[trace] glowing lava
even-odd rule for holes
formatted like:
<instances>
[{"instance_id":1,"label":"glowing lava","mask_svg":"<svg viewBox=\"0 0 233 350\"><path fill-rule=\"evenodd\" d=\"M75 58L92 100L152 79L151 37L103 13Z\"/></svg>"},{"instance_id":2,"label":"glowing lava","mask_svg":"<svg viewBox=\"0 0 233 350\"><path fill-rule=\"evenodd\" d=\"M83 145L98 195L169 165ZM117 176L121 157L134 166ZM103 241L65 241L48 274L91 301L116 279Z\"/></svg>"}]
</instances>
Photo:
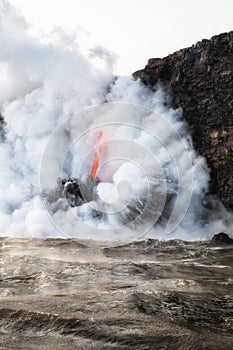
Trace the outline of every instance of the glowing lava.
<instances>
[{"instance_id":1,"label":"glowing lava","mask_svg":"<svg viewBox=\"0 0 233 350\"><path fill-rule=\"evenodd\" d=\"M94 179L96 179L96 175L99 165L99 161L101 154L103 150L103 144L102 146L103 140L104 135L103 130L100 130L99 135L98 133L97 144L97 149L94 155L94 157L91 172L91 177Z\"/></svg>"}]
</instances>

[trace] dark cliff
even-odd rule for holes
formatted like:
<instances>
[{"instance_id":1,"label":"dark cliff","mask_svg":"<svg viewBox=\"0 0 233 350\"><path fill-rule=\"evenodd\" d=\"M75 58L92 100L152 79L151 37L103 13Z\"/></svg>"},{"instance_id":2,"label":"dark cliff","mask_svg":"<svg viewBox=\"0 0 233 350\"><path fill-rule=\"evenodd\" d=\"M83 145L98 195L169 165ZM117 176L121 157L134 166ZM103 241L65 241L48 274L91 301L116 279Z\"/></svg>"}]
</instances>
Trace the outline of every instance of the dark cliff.
<instances>
[{"instance_id":1,"label":"dark cliff","mask_svg":"<svg viewBox=\"0 0 233 350\"><path fill-rule=\"evenodd\" d=\"M176 52L162 59L158 58L150 59L144 69L136 72L132 75L135 79L139 79L147 86L152 89L156 89L158 84L163 85L171 97L171 105L176 108L180 106L183 110L183 115L189 124L191 131L194 145L198 153L206 157L208 164L211 169L211 178L210 191L217 194L226 207L233 209L233 30L232 32L221 34L213 37L209 40L204 39L191 47Z\"/></svg>"},{"instance_id":2,"label":"dark cliff","mask_svg":"<svg viewBox=\"0 0 233 350\"><path fill-rule=\"evenodd\" d=\"M3 116L1 115L1 111L0 113L0 143L4 138L4 128L5 124Z\"/></svg>"}]
</instances>

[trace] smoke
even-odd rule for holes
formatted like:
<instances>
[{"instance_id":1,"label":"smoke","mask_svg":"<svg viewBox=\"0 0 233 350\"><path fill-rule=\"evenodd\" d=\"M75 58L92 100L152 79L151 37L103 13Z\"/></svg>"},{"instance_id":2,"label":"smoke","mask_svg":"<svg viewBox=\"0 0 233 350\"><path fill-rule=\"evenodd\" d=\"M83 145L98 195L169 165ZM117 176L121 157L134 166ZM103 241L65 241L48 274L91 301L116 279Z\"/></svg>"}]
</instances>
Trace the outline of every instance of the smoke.
<instances>
[{"instance_id":1,"label":"smoke","mask_svg":"<svg viewBox=\"0 0 233 350\"><path fill-rule=\"evenodd\" d=\"M188 132L188 128L182 120L181 111L168 109L165 93L160 89L155 93L128 77L117 77L112 73L115 62L115 55L99 45L87 51L80 49L75 40L57 32L57 37L62 36L60 40L45 43L29 35L27 23L7 1L0 1L0 55L1 91L0 98L1 110L5 120L4 133L0 147L0 235L31 237L69 237L117 240L126 240L149 236L166 239L172 237L188 239L205 239L217 231L229 232L228 225L231 217L219 203L212 199L212 210L204 207L209 179L209 172L204 159L196 155ZM62 196L61 182L59 178L80 178L82 194L85 198L82 204L72 208ZM104 131L103 150L97 175L100 181L92 181L89 176L94 154L96 150L96 139L100 130Z\"/></svg>"}]
</instances>

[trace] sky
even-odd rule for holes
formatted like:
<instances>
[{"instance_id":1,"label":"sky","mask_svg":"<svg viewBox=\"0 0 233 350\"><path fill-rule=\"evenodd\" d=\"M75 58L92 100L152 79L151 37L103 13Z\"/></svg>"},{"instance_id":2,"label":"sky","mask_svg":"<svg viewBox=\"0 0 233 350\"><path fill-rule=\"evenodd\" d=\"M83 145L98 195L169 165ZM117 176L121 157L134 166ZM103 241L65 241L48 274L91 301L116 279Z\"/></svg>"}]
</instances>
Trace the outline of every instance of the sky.
<instances>
[{"instance_id":1,"label":"sky","mask_svg":"<svg viewBox=\"0 0 233 350\"><path fill-rule=\"evenodd\" d=\"M76 35L81 47L89 47L97 45L102 45L116 54L117 58L115 73L123 75L128 75L145 66L149 58L158 57L163 57L179 49L190 46L200 40L224 32L233 30L233 0L227 0L120 0L42 0L38 1L26 0L10 0L10 2L17 6L32 26L32 32L37 35L41 33L46 34L53 31L55 27L62 27L65 32Z\"/></svg>"}]
</instances>

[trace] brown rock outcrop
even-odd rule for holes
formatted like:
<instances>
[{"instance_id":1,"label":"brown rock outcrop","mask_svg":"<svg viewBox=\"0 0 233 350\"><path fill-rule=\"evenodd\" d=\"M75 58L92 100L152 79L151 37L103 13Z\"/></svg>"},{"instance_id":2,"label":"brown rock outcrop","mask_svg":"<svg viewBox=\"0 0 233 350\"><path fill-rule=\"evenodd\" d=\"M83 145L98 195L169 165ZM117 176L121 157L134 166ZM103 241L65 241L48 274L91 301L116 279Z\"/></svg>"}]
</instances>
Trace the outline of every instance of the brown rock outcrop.
<instances>
[{"instance_id":1,"label":"brown rock outcrop","mask_svg":"<svg viewBox=\"0 0 233 350\"><path fill-rule=\"evenodd\" d=\"M183 110L183 115L189 124L193 139L194 146L199 153L206 157L208 164L211 169L211 181L210 192L217 193L219 197L226 207L233 209L233 32L225 33L213 37L209 40L204 39L191 47L176 52L162 59L158 58L150 59L144 69L134 73L133 77L140 80L151 89L156 89L158 84L162 84L171 97L171 105L176 108L180 106Z\"/></svg>"}]
</instances>

